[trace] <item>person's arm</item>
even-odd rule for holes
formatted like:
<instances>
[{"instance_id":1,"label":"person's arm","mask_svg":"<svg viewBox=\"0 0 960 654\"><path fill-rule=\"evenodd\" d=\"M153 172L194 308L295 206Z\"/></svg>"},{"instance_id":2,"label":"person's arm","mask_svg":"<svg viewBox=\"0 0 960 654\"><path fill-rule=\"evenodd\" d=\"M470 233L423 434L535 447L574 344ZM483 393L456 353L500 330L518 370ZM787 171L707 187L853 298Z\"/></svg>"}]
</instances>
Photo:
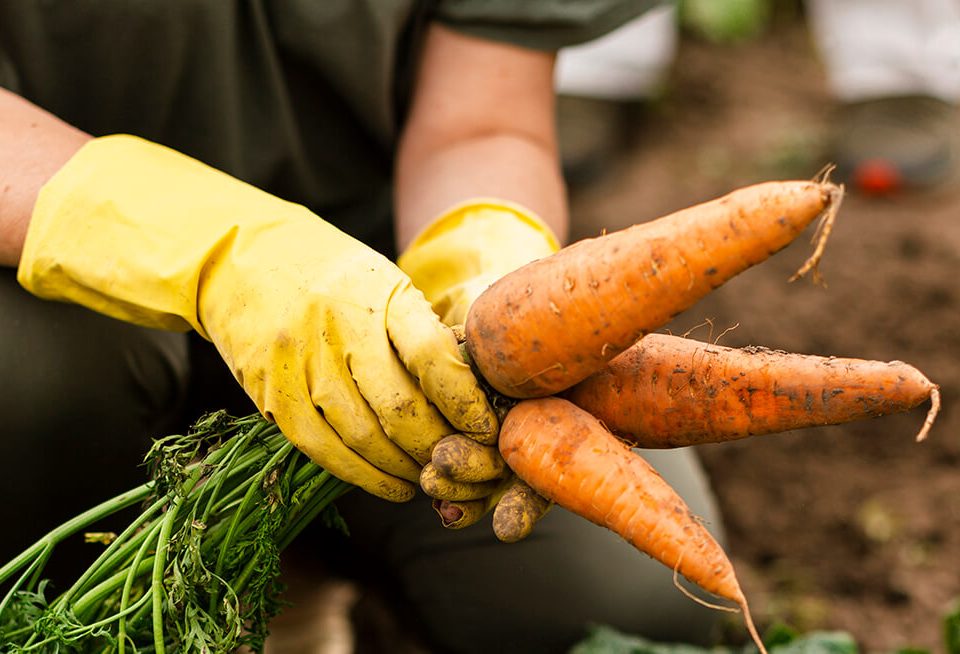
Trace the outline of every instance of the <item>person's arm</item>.
<instances>
[{"instance_id":1,"label":"person's arm","mask_svg":"<svg viewBox=\"0 0 960 654\"><path fill-rule=\"evenodd\" d=\"M0 266L16 266L19 261L30 218L39 190L91 137L10 91L0 88Z\"/></svg>"},{"instance_id":2,"label":"person's arm","mask_svg":"<svg viewBox=\"0 0 960 654\"><path fill-rule=\"evenodd\" d=\"M0 106L0 140L4 262L17 265L17 280L26 291L44 299L73 302L121 320L154 328L184 331L193 329L215 345L236 378L266 418L275 421L292 443L330 473L385 499L401 501L413 498L420 473L437 441L452 433L467 433L486 443L494 440L498 421L469 367L460 359L455 334L441 324L422 295L393 263L297 204L287 202L164 146L122 133L92 139L6 92Z\"/></svg>"},{"instance_id":3,"label":"person's arm","mask_svg":"<svg viewBox=\"0 0 960 654\"><path fill-rule=\"evenodd\" d=\"M395 200L398 245L402 251L426 224L456 203L475 197L494 197L522 205L542 218L561 241L566 238L568 217L565 190L558 159L554 116L553 54L474 38L435 24L430 28L425 41L412 106L402 136L397 161Z\"/></svg>"},{"instance_id":4,"label":"person's arm","mask_svg":"<svg viewBox=\"0 0 960 654\"><path fill-rule=\"evenodd\" d=\"M552 54L466 36L440 26L431 27L422 54L410 115L401 139L395 179L395 205L400 266L424 294L446 325L463 324L471 303L492 282L529 261L552 254L567 236L567 206L556 141ZM445 527L458 528L479 520L496 497L468 502L452 501L423 484L423 489L434 497ZM476 480L457 477L457 470L468 467L456 457L451 461L433 460L438 475L454 482ZM549 503L535 502L526 508L528 531ZM488 460L495 461L499 456L493 447ZM501 491L516 483L508 478ZM492 464L490 474L499 468Z\"/></svg>"}]
</instances>

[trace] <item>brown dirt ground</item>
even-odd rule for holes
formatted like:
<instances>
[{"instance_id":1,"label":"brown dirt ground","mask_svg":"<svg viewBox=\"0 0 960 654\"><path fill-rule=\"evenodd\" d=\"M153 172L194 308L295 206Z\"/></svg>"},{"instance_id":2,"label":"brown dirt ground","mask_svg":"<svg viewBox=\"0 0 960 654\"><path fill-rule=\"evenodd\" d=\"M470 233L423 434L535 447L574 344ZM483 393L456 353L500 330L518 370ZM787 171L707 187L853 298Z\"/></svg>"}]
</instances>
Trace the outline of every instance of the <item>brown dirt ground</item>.
<instances>
[{"instance_id":1,"label":"brown dirt ground","mask_svg":"<svg viewBox=\"0 0 960 654\"><path fill-rule=\"evenodd\" d=\"M907 645L941 651L939 619L949 602L960 595L956 565L960 558L960 414L954 408L960 384L960 290L960 183L947 190L883 199L847 196L821 268L828 287L786 280L809 253L809 243L799 241L764 264L735 279L677 319L670 331L683 333L710 319L714 327L698 327L691 335L706 340L737 324L720 342L733 346L753 344L805 353L908 361L941 385L944 407L929 439L921 445L912 441L926 409L842 427L820 428L701 448L703 458L727 520L730 552L761 623L781 618L803 629L833 628L851 631L866 652L887 652ZM682 43L670 93L631 127L631 146L601 178L572 197L577 237L641 222L753 182L793 177L810 178L827 162L819 153L828 140L832 103L803 24L793 20L752 44L720 47L686 39Z\"/></svg>"}]
</instances>

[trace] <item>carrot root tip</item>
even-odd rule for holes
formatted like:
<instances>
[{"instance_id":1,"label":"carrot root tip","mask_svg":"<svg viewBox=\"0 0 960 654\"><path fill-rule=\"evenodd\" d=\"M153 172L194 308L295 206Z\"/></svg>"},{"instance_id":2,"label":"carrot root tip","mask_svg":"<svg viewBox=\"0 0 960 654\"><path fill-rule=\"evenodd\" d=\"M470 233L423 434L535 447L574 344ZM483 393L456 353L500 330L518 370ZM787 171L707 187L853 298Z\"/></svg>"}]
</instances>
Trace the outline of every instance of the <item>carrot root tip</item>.
<instances>
[{"instance_id":1,"label":"carrot root tip","mask_svg":"<svg viewBox=\"0 0 960 654\"><path fill-rule=\"evenodd\" d=\"M739 606L743 615L745 624L749 634L759 650L760 654L767 654L767 651L753 621L749 608L745 599L740 599Z\"/></svg>"},{"instance_id":2,"label":"carrot root tip","mask_svg":"<svg viewBox=\"0 0 960 654\"><path fill-rule=\"evenodd\" d=\"M830 183L830 176L836 169L836 164L831 162L826 164L814 177L812 181L822 184Z\"/></svg>"},{"instance_id":3,"label":"carrot root tip","mask_svg":"<svg viewBox=\"0 0 960 654\"><path fill-rule=\"evenodd\" d=\"M939 412L941 404L940 394L938 386L932 386L930 393L930 397L931 405L924 422L916 437L916 442L921 442L925 440Z\"/></svg>"},{"instance_id":4,"label":"carrot root tip","mask_svg":"<svg viewBox=\"0 0 960 654\"><path fill-rule=\"evenodd\" d=\"M709 602L695 595L681 584L679 580L679 568L683 557L682 552L673 570L673 582L676 588L693 601L705 607L716 610L731 612L740 611L744 618L744 623L751 638L758 648L761 654L767 654L767 651L760 637L752 618L746 599L738 587L736 596L729 598L735 602L736 606L721 605Z\"/></svg>"},{"instance_id":5,"label":"carrot root tip","mask_svg":"<svg viewBox=\"0 0 960 654\"><path fill-rule=\"evenodd\" d=\"M843 185L830 185L826 191L827 195L826 205L812 240L815 245L814 251L797 271L788 279L791 283L812 272L813 283L826 287L825 283L818 267L841 205L844 193Z\"/></svg>"},{"instance_id":6,"label":"carrot root tip","mask_svg":"<svg viewBox=\"0 0 960 654\"><path fill-rule=\"evenodd\" d=\"M698 604L710 609L729 612L736 612L739 608L730 606L712 603L707 601L702 598L698 597L680 583L678 570L679 566L679 560L677 565L673 571L673 582L676 588L690 599Z\"/></svg>"}]
</instances>

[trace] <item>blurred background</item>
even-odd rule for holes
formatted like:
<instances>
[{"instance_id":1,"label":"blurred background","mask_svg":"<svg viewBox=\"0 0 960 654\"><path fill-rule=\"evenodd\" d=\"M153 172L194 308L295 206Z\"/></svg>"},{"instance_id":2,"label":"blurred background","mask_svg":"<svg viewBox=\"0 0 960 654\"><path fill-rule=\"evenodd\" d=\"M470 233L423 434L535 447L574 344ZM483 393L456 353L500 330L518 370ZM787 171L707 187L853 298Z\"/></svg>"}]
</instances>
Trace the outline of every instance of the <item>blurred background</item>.
<instances>
[{"instance_id":1,"label":"blurred background","mask_svg":"<svg viewBox=\"0 0 960 654\"><path fill-rule=\"evenodd\" d=\"M653 218L758 181L813 177L830 162L848 191L821 267L827 286L786 281L811 251L804 237L767 262L741 275L680 316L668 330L731 346L758 345L804 353L907 361L941 385L944 407L928 442L913 442L927 407L897 416L700 448L727 522L729 550L760 622L785 621L801 629L849 630L867 651L892 651L909 646L942 651L941 616L960 591L960 413L955 409L960 373L960 188L956 173L960 58L960 2L710 0L684 3L646 22L649 37L633 43L659 43L633 66L643 92L604 92L578 85L577 62L559 61L560 131L570 182L575 239Z\"/></svg>"}]
</instances>

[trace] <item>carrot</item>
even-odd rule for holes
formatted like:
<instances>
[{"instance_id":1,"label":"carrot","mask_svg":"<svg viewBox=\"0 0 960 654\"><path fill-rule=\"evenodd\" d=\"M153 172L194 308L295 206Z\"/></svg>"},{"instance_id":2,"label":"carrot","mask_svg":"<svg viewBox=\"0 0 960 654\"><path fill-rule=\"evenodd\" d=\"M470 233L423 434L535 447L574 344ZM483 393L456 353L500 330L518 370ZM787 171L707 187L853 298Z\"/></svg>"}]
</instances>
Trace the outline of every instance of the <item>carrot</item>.
<instances>
[{"instance_id":1,"label":"carrot","mask_svg":"<svg viewBox=\"0 0 960 654\"><path fill-rule=\"evenodd\" d=\"M497 391L514 398L541 397L562 391L602 368L609 360L738 273L758 263L789 244L818 216L825 216L817 249L797 275L815 270L842 195L842 187L823 181L767 182L739 189L725 196L654 220L592 239L581 240L555 254L529 264L497 281L473 303L465 323L468 352L484 377Z\"/></svg>"},{"instance_id":2,"label":"carrot","mask_svg":"<svg viewBox=\"0 0 960 654\"><path fill-rule=\"evenodd\" d=\"M711 593L734 603L742 610L748 630L760 649L765 651L751 618L745 596L738 583L731 563L720 546L672 488L647 462L604 428L598 420L565 399L552 397L521 401L507 414L500 433L499 447L509 467L539 494L576 514L613 531L641 550Z\"/></svg>"},{"instance_id":3,"label":"carrot","mask_svg":"<svg viewBox=\"0 0 960 654\"><path fill-rule=\"evenodd\" d=\"M599 419L607 428L642 448L663 448L724 441L803 428L842 423L910 410L930 399L931 407L916 440L924 440L940 407L938 388L914 367L899 361L887 362L796 354L756 347L730 348L665 334L650 334L610 362L606 367L567 391L564 396Z\"/></svg>"}]
</instances>

